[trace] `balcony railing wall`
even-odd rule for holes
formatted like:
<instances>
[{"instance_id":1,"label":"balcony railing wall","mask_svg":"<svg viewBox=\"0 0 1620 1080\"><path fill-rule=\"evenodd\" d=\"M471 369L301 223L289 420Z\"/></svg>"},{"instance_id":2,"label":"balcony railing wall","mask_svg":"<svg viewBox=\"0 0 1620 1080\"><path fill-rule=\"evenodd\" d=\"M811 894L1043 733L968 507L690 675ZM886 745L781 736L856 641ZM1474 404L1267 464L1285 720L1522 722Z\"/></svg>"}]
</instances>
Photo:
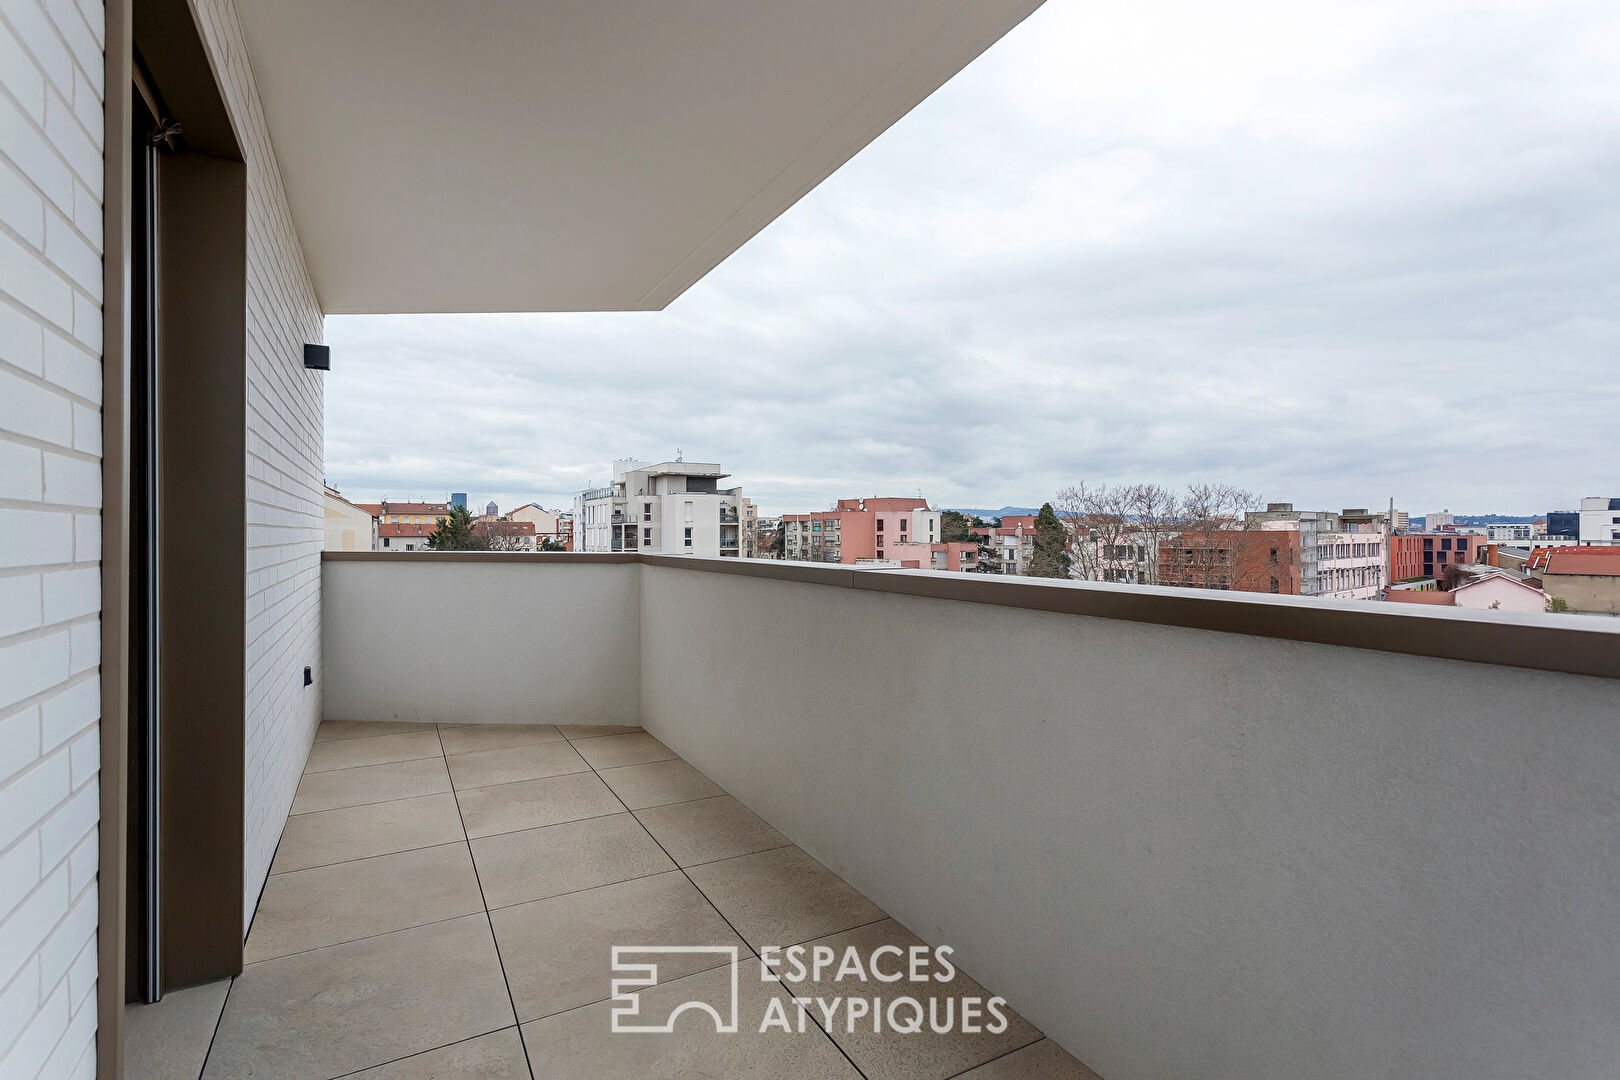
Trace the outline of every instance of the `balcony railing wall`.
<instances>
[{"instance_id":1,"label":"balcony railing wall","mask_svg":"<svg viewBox=\"0 0 1620 1080\"><path fill-rule=\"evenodd\" d=\"M1614 678L1421 655L1431 646L1554 666L1614 672L1620 636L1607 622L1384 611L1350 602L1209 596L745 561L622 557L614 566L535 557L482 566L418 556L372 561L326 563L328 716L502 719L633 718L927 940L955 947L961 965L1107 1078L1602 1075L1620 1054L1620 710ZM455 633L400 643L424 627L367 610L388 596L458 596ZM569 613L571 633L544 638L513 632L530 611ZM1396 653L1324 642L1383 641ZM1319 641L1281 640L1280 625Z\"/></svg>"}]
</instances>

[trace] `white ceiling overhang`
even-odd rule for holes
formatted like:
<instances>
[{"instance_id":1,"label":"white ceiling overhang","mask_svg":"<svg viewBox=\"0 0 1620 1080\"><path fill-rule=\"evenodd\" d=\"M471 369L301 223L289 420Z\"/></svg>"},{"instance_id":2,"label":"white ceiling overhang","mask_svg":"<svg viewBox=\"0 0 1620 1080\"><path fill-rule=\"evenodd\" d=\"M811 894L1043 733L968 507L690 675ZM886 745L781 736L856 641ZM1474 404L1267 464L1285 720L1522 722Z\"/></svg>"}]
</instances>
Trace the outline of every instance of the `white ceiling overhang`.
<instances>
[{"instance_id":1,"label":"white ceiling overhang","mask_svg":"<svg viewBox=\"0 0 1620 1080\"><path fill-rule=\"evenodd\" d=\"M292 0L236 0L288 200L320 301L330 313L633 310L664 307L1031 12L1037 0Z\"/></svg>"}]
</instances>

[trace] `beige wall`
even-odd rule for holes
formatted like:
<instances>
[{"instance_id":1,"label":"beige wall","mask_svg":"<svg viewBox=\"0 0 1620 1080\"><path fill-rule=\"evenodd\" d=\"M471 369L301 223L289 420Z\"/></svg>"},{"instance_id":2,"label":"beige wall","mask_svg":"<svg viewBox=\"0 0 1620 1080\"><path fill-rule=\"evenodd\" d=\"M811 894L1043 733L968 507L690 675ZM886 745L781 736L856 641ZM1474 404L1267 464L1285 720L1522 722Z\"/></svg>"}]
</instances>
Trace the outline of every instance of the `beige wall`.
<instances>
[{"instance_id":1,"label":"beige wall","mask_svg":"<svg viewBox=\"0 0 1620 1080\"><path fill-rule=\"evenodd\" d=\"M540 723L636 723L640 712L639 568L637 564L573 562L568 555L530 556L524 561L435 553L388 555L381 561L326 560L324 567L325 716L336 719Z\"/></svg>"},{"instance_id":2,"label":"beige wall","mask_svg":"<svg viewBox=\"0 0 1620 1080\"><path fill-rule=\"evenodd\" d=\"M1620 577L1560 574L1556 575L1543 575L1544 589L1551 596L1564 599L1573 611L1591 613L1620 614Z\"/></svg>"},{"instance_id":3,"label":"beige wall","mask_svg":"<svg viewBox=\"0 0 1620 1080\"><path fill-rule=\"evenodd\" d=\"M1611 1003L1620 999L1620 879L1613 838L1620 833L1620 713L1613 680L648 565L642 566L642 719L649 730L927 940L957 947L960 964L1109 1080L1363 1080L1367 1077L1604 1076L1620 1055Z\"/></svg>"},{"instance_id":4,"label":"beige wall","mask_svg":"<svg viewBox=\"0 0 1620 1080\"><path fill-rule=\"evenodd\" d=\"M372 516L340 498L324 495L325 551L370 551L375 549L377 522Z\"/></svg>"}]
</instances>

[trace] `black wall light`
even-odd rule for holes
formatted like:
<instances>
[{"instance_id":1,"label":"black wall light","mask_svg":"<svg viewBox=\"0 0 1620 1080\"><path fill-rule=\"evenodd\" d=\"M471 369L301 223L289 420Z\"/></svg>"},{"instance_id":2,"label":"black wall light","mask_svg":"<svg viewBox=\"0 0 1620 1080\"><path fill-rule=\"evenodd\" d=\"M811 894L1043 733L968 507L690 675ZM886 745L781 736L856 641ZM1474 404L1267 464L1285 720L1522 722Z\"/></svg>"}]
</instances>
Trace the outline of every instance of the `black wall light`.
<instances>
[{"instance_id":1,"label":"black wall light","mask_svg":"<svg viewBox=\"0 0 1620 1080\"><path fill-rule=\"evenodd\" d=\"M303 359L305 368L326 371L330 371L330 346L324 345L310 344L306 343L303 347Z\"/></svg>"}]
</instances>

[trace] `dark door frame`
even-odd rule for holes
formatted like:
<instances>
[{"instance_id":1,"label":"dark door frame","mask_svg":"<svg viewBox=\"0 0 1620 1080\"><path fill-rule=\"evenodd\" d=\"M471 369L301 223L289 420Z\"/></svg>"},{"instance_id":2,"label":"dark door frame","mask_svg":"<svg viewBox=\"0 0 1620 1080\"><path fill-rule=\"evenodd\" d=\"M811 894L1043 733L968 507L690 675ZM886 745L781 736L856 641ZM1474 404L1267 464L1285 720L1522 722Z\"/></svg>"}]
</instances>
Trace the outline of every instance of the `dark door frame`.
<instances>
[{"instance_id":1,"label":"dark door frame","mask_svg":"<svg viewBox=\"0 0 1620 1080\"><path fill-rule=\"evenodd\" d=\"M108 0L105 8L102 610L97 1073L114 1080L124 1074L122 1015L125 1001L240 973L242 961L246 556L246 165L189 0ZM139 51L153 89L186 128L157 164L156 354L159 460L152 469L161 498L133 483L143 466L136 419L140 316L134 240L136 169L143 160L133 133ZM143 687L130 679L143 634L162 656L153 680L160 716L153 760L137 759L160 808L153 831L132 850L130 830L142 824L131 812L131 744L131 705ZM142 558L136 498L158 521L156 606L141 603L131 557ZM131 850L157 868L135 914L155 916L150 942L133 942L128 929ZM133 965L127 953L133 943L143 949ZM138 621L155 606L153 625Z\"/></svg>"}]
</instances>

